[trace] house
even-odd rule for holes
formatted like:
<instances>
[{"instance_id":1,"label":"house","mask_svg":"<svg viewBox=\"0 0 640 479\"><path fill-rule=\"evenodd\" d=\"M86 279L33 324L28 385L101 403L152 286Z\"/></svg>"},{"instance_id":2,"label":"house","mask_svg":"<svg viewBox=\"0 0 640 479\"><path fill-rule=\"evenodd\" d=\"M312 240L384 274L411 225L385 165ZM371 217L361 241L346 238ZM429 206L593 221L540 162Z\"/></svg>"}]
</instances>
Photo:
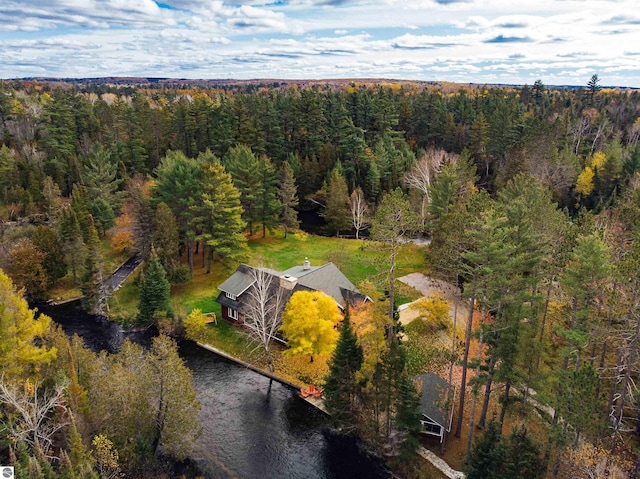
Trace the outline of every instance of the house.
<instances>
[{"instance_id":1,"label":"house","mask_svg":"<svg viewBox=\"0 0 640 479\"><path fill-rule=\"evenodd\" d=\"M453 413L453 405L455 401L455 391L448 405L447 401L449 390L449 383L436 374L432 373L428 373L413 378L419 385L421 392L421 408L422 416L421 423L423 427L421 433L432 436L439 437L441 443L444 439L444 432L450 432L452 423Z\"/></svg>"},{"instance_id":2,"label":"house","mask_svg":"<svg viewBox=\"0 0 640 479\"><path fill-rule=\"evenodd\" d=\"M297 291L321 291L335 299L338 308L343 309L346 304L354 306L368 299L349 280L332 262L319 266L312 266L306 258L302 265L298 265L281 272L266 268L258 268L274 277L271 283L274 290L274 297L278 287L281 291L285 302ZM243 324L249 295L247 293L255 281L254 267L242 263L233 274L218 287L220 293L216 300L222 306L222 318L233 323Z\"/></svg>"}]
</instances>

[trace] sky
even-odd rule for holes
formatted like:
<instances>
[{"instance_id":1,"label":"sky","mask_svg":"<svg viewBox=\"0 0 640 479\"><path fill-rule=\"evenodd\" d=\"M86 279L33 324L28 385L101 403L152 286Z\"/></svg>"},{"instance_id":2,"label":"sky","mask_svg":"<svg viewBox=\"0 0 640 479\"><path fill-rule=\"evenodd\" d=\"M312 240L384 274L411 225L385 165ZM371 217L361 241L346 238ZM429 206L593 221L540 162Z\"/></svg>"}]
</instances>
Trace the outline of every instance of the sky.
<instances>
[{"instance_id":1,"label":"sky","mask_svg":"<svg viewBox=\"0 0 640 479\"><path fill-rule=\"evenodd\" d=\"M223 0L0 0L0 78L50 77L71 78L122 76L204 79L303 79L370 78L529 85L539 79L546 85L585 85L593 74L598 74L602 86L640 87L640 9L636 0Z\"/></svg>"}]
</instances>

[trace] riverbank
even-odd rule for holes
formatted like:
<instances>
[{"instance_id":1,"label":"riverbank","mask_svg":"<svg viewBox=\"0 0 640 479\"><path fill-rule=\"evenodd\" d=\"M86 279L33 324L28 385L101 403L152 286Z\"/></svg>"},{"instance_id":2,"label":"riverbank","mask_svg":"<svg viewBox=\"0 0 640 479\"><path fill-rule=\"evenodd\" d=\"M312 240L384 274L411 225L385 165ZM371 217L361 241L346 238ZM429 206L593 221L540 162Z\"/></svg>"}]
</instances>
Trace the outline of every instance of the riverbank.
<instances>
[{"instance_id":1,"label":"riverbank","mask_svg":"<svg viewBox=\"0 0 640 479\"><path fill-rule=\"evenodd\" d=\"M198 346L206 350L214 353L226 359L253 371L290 388L297 392L299 391L299 387L295 384L266 370L257 367L247 362L237 358L223 351L208 344L196 342ZM449 479L465 479L464 473L455 470L451 467L434 453L420 446L417 451L418 455L429 462L435 468L445 477ZM301 399L325 414L329 415L324 405L324 401L320 398L299 396Z\"/></svg>"}]
</instances>

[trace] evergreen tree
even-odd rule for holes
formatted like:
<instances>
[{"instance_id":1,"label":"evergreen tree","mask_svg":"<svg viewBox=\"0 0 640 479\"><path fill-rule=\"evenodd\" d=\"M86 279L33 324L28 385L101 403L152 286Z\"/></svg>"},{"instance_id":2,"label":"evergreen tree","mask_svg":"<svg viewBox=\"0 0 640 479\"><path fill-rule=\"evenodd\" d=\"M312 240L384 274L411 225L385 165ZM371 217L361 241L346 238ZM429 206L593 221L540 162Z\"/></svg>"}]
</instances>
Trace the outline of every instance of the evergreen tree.
<instances>
[{"instance_id":1,"label":"evergreen tree","mask_svg":"<svg viewBox=\"0 0 640 479\"><path fill-rule=\"evenodd\" d=\"M127 181L127 197L126 210L129 214L131 221L136 250L146 259L150 253L153 230L153 219L154 215L151 201L148 196L147 186L142 178L137 177Z\"/></svg>"},{"instance_id":2,"label":"evergreen tree","mask_svg":"<svg viewBox=\"0 0 640 479\"><path fill-rule=\"evenodd\" d=\"M91 216L90 212L91 204L91 200L87 189L85 186L78 184L74 184L70 205L74 212L81 232L83 241L87 242L89 235L89 229L91 225Z\"/></svg>"},{"instance_id":3,"label":"evergreen tree","mask_svg":"<svg viewBox=\"0 0 640 479\"><path fill-rule=\"evenodd\" d=\"M48 219L51 223L56 224L59 220L61 215L62 209L61 192L58 186L51 177L47 176L43 182L42 191L45 209Z\"/></svg>"},{"instance_id":4,"label":"evergreen tree","mask_svg":"<svg viewBox=\"0 0 640 479\"><path fill-rule=\"evenodd\" d=\"M100 251L100 245L96 228L92 225L89 226L89 237L87 243L87 252L85 260L85 266L81 288L84 296L83 303L86 309L95 314L103 314L103 308L107 305L108 293L106 290L102 258Z\"/></svg>"},{"instance_id":5,"label":"evergreen tree","mask_svg":"<svg viewBox=\"0 0 640 479\"><path fill-rule=\"evenodd\" d=\"M259 169L261 185L260 190L260 195L258 201L258 209L260 220L262 224L262 237L265 238L267 229L272 230L278 225L278 217L282 209L282 205L278 197L277 183L278 181L276 171L270 160L266 157L262 156L259 161Z\"/></svg>"},{"instance_id":6,"label":"evergreen tree","mask_svg":"<svg viewBox=\"0 0 640 479\"><path fill-rule=\"evenodd\" d=\"M107 230L115 225L115 216L112 208L110 204L106 202L103 198L97 197L92 202L90 211L99 237L104 237Z\"/></svg>"},{"instance_id":7,"label":"evergreen tree","mask_svg":"<svg viewBox=\"0 0 640 479\"><path fill-rule=\"evenodd\" d=\"M122 205L124 197L124 192L119 190L123 179L118 177L117 166L117 162L112 156L110 151L106 149L101 145L96 143L92 147L88 155L84 165L84 183L87 187L88 192L90 196L94 201L99 198L106 202L113 210L118 210Z\"/></svg>"},{"instance_id":8,"label":"evergreen tree","mask_svg":"<svg viewBox=\"0 0 640 479\"><path fill-rule=\"evenodd\" d=\"M340 231L349 230L351 225L351 214L349 206L349 195L347 185L345 180L338 168L334 168L329 179L327 191L326 204L324 215L329 231L334 232L338 235Z\"/></svg>"},{"instance_id":9,"label":"evergreen tree","mask_svg":"<svg viewBox=\"0 0 640 479\"><path fill-rule=\"evenodd\" d=\"M488 424L482 436L476 440L472 449L469 462L466 469L467 479L491 479L495 477L494 473L505 459L506 454L501 440L500 425L495 421L488 422Z\"/></svg>"},{"instance_id":10,"label":"evergreen tree","mask_svg":"<svg viewBox=\"0 0 640 479\"><path fill-rule=\"evenodd\" d=\"M280 217L280 222L284 228L284 236L286 239L289 229L293 229L298 228L299 224L296 208L299 203L297 192L297 188L295 182L294 171L289 162L284 162L280 171L280 181L277 192L278 198L282 206Z\"/></svg>"},{"instance_id":11,"label":"evergreen tree","mask_svg":"<svg viewBox=\"0 0 640 479\"><path fill-rule=\"evenodd\" d=\"M233 186L237 189L240 194L240 202L243 209L242 217L249 227L249 234L253 235L253 225L261 220L260 206L263 186L260 163L249 147L245 145L240 145L229 150L223 159L223 163L226 170L231 176L233 180Z\"/></svg>"},{"instance_id":12,"label":"evergreen tree","mask_svg":"<svg viewBox=\"0 0 640 479\"><path fill-rule=\"evenodd\" d=\"M139 309L138 320L143 323L148 323L152 321L156 313L166 313L168 317L173 317L173 313L170 302L170 284L166 277L165 271L154 252L149 258L149 262L144 272L144 275L140 289Z\"/></svg>"},{"instance_id":13,"label":"evergreen tree","mask_svg":"<svg viewBox=\"0 0 640 479\"><path fill-rule=\"evenodd\" d=\"M193 208L195 217L193 221L200 229L201 233L199 237L206 245L209 251L207 273L209 273L215 254L222 262L233 262L245 255L247 239L242 233L245 223L242 219L242 207L240 203L240 194L234 186L231 176L225 172L224 168L219 162L203 163L201 203Z\"/></svg>"},{"instance_id":14,"label":"evergreen tree","mask_svg":"<svg viewBox=\"0 0 640 479\"><path fill-rule=\"evenodd\" d=\"M340 328L340 335L330 363L329 374L325 380L325 405L334 422L341 430L349 432L356 428L358 420L357 410L358 406L359 386L356 379L356 372L360 370L363 362L363 351L351 326L349 308L347 305L345 317Z\"/></svg>"},{"instance_id":15,"label":"evergreen tree","mask_svg":"<svg viewBox=\"0 0 640 479\"><path fill-rule=\"evenodd\" d=\"M71 268L73 276L74 283L76 283L84 256L84 249L85 247L77 217L72 208L65 208L63 212L59 227L59 235L63 251L66 257L67 264Z\"/></svg>"},{"instance_id":16,"label":"evergreen tree","mask_svg":"<svg viewBox=\"0 0 640 479\"><path fill-rule=\"evenodd\" d=\"M170 280L172 279L172 274L178 265L179 232L175 217L166 203L160 202L157 206L154 221L152 243L159 260L167 273Z\"/></svg>"},{"instance_id":17,"label":"evergreen tree","mask_svg":"<svg viewBox=\"0 0 640 479\"><path fill-rule=\"evenodd\" d=\"M195 234L193 227L192 218L195 212L194 205L200 202L202 191L202 163L217 161L212 153L208 150L199 156L197 160L187 158L183 153L170 151L162 160L156 171L157 177L153 191L155 201L166 203L174 215L179 229L180 238L186 247L190 274L193 275L193 260L191 242Z\"/></svg>"}]
</instances>

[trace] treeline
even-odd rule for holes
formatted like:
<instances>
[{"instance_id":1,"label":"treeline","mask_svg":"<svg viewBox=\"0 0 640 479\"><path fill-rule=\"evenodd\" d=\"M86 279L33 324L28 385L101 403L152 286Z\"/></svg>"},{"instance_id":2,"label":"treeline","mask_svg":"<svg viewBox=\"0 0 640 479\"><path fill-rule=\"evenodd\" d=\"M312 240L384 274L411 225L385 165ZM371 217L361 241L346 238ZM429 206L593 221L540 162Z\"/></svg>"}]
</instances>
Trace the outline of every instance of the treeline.
<instances>
[{"instance_id":1,"label":"treeline","mask_svg":"<svg viewBox=\"0 0 640 479\"><path fill-rule=\"evenodd\" d=\"M19 203L29 212L29 202L42 202L42 185L49 175L68 198L75 183L85 184L93 149L101 145L121 177L153 173L170 149L194 158L208 149L220 159L234 146L247 145L257 157L265 156L278 168L286 161L292 166L302 200L319 190L331 171L338 165L350 191L360 186L368 201L375 202L382 193L403 184L403 176L426 149L439 149L470 157L478 169L478 184L494 194L518 173L527 173L551 189L560 205L575 208L577 204L602 209L636 172L640 161L638 152L640 93L634 90L600 90L598 83L579 90L548 89L540 82L521 88L468 88L447 92L427 88L411 90L407 87L361 88L356 85L345 89L251 88L249 92L211 88L140 90L122 87L122 94L83 92L81 88L50 90L46 83L0 84L0 142L9 149L2 154L2 198L5 205ZM591 167L594 177L591 192L576 181L585 167ZM594 170L593 154L603 153L607 159Z\"/></svg>"}]
</instances>

